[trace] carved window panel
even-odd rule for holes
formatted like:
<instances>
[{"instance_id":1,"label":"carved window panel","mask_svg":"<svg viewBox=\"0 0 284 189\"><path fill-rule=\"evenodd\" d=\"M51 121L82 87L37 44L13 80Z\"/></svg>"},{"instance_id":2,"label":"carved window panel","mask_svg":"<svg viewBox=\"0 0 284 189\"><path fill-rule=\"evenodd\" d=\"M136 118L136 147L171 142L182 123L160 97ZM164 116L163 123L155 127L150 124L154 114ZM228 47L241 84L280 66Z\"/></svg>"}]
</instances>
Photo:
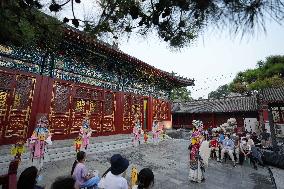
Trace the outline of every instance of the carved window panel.
<instances>
[{"instance_id":1,"label":"carved window panel","mask_svg":"<svg viewBox=\"0 0 284 189\"><path fill-rule=\"evenodd\" d=\"M90 100L90 111L91 113L102 114L102 110L103 104L101 101L96 101L92 100L91 102Z\"/></svg>"},{"instance_id":2,"label":"carved window panel","mask_svg":"<svg viewBox=\"0 0 284 189\"><path fill-rule=\"evenodd\" d=\"M71 128L70 129L70 134L77 134L79 133L82 126L82 125L84 118L82 117L77 117L73 119L73 123Z\"/></svg>"},{"instance_id":3,"label":"carved window panel","mask_svg":"<svg viewBox=\"0 0 284 189\"><path fill-rule=\"evenodd\" d=\"M123 121L123 130L125 131L126 130L130 130L133 124L131 118L124 118Z\"/></svg>"},{"instance_id":4,"label":"carved window panel","mask_svg":"<svg viewBox=\"0 0 284 189\"><path fill-rule=\"evenodd\" d=\"M109 92L108 91L105 95L104 108L104 114L105 116L109 115L113 115L114 113L114 94Z\"/></svg>"},{"instance_id":5,"label":"carved window panel","mask_svg":"<svg viewBox=\"0 0 284 189\"><path fill-rule=\"evenodd\" d=\"M86 106L88 103L89 102L83 99L74 99L74 111L77 113L83 113L85 112Z\"/></svg>"},{"instance_id":6,"label":"carved window panel","mask_svg":"<svg viewBox=\"0 0 284 189\"><path fill-rule=\"evenodd\" d=\"M91 93L91 98L95 100L103 100L103 93L105 93L101 90L93 90Z\"/></svg>"},{"instance_id":7,"label":"carved window panel","mask_svg":"<svg viewBox=\"0 0 284 189\"><path fill-rule=\"evenodd\" d=\"M53 107L53 111L57 113L65 113L69 111L69 103L71 87L70 86L58 83L56 83L54 87L54 92Z\"/></svg>"},{"instance_id":8,"label":"carved window panel","mask_svg":"<svg viewBox=\"0 0 284 189\"><path fill-rule=\"evenodd\" d=\"M91 99L91 95L88 89L86 88L78 87L80 88L76 88L75 94L75 98L86 99Z\"/></svg>"},{"instance_id":9,"label":"carved window panel","mask_svg":"<svg viewBox=\"0 0 284 189\"><path fill-rule=\"evenodd\" d=\"M135 119L138 119L141 123L142 121L142 112L143 102L141 97L139 96L133 96L132 99L133 97L132 111L132 115L135 122Z\"/></svg>"},{"instance_id":10,"label":"carved window panel","mask_svg":"<svg viewBox=\"0 0 284 189\"><path fill-rule=\"evenodd\" d=\"M11 89L12 87L12 82L14 78L14 76L12 75L0 72L0 89Z\"/></svg>"},{"instance_id":11,"label":"carved window panel","mask_svg":"<svg viewBox=\"0 0 284 189\"><path fill-rule=\"evenodd\" d=\"M1 111L6 112L7 107L7 103L8 93L5 91L1 91L1 88L0 91L0 117L2 113Z\"/></svg>"},{"instance_id":12,"label":"carved window panel","mask_svg":"<svg viewBox=\"0 0 284 189\"><path fill-rule=\"evenodd\" d=\"M90 119L90 126L92 130L93 133L96 134L101 132L102 131L101 124L101 117L97 115L92 116L94 115L92 115Z\"/></svg>"},{"instance_id":13,"label":"carved window panel","mask_svg":"<svg viewBox=\"0 0 284 189\"><path fill-rule=\"evenodd\" d=\"M130 117L131 115L131 95L124 95L125 103L124 101L123 109L124 111L123 110L124 117Z\"/></svg>"},{"instance_id":14,"label":"carved window panel","mask_svg":"<svg viewBox=\"0 0 284 189\"><path fill-rule=\"evenodd\" d=\"M154 99L153 102L153 119L156 120L162 121L163 120L168 120L169 118L168 111L169 113L169 103L165 101L157 99Z\"/></svg>"},{"instance_id":15,"label":"carved window panel","mask_svg":"<svg viewBox=\"0 0 284 189\"><path fill-rule=\"evenodd\" d=\"M102 132L113 132L115 131L114 126L114 122L113 118L105 117L102 119Z\"/></svg>"},{"instance_id":16,"label":"carved window panel","mask_svg":"<svg viewBox=\"0 0 284 189\"><path fill-rule=\"evenodd\" d=\"M15 92L13 104L13 109L16 110L28 110L29 106L30 108L31 101L33 97L33 91L35 80L35 79L30 77L24 76L17 76L17 80Z\"/></svg>"},{"instance_id":17,"label":"carved window panel","mask_svg":"<svg viewBox=\"0 0 284 189\"><path fill-rule=\"evenodd\" d=\"M133 125L131 116L131 112L132 108L131 109L132 102L132 98L130 94L124 94L124 98L123 111L123 128L124 132L126 130L130 130L132 125Z\"/></svg>"},{"instance_id":18,"label":"carved window panel","mask_svg":"<svg viewBox=\"0 0 284 189\"><path fill-rule=\"evenodd\" d=\"M21 137L26 137L28 125L27 126L27 121L25 116L11 116L9 120L9 123L6 128L5 133L5 138L9 138L14 137L18 138Z\"/></svg>"},{"instance_id":19,"label":"carved window panel","mask_svg":"<svg viewBox=\"0 0 284 189\"><path fill-rule=\"evenodd\" d=\"M69 121L68 117L63 117L55 116L57 117L53 117L51 118L50 127L50 132L55 135L67 135L68 133L68 127Z\"/></svg>"}]
</instances>

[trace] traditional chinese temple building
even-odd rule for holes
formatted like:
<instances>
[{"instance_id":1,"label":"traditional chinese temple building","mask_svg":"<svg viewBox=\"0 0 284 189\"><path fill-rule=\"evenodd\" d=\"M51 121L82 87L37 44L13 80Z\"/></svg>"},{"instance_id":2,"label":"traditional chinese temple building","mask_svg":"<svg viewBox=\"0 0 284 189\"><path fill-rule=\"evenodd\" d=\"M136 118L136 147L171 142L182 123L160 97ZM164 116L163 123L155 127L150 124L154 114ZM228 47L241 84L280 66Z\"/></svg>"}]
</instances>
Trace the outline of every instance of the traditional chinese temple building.
<instances>
[{"instance_id":1,"label":"traditional chinese temple building","mask_svg":"<svg viewBox=\"0 0 284 189\"><path fill-rule=\"evenodd\" d=\"M187 128L192 128L192 120L202 120L204 124L205 128L207 128L210 126L216 127L226 122L230 118L236 118L238 125L238 129L241 130L244 128L244 118L258 118L258 113L257 98L254 96L250 97L246 97L240 96L242 97L235 97L216 99L210 99L196 100L190 101L183 103L177 103L173 104L173 120L172 124L174 128L178 128L182 127Z\"/></svg>"},{"instance_id":2,"label":"traditional chinese temple building","mask_svg":"<svg viewBox=\"0 0 284 189\"><path fill-rule=\"evenodd\" d=\"M93 136L106 135L131 132L136 118L140 120L145 130L150 130L154 119L162 122L171 120L171 105L168 100L169 92L175 87L183 87L193 85L194 80L174 76L167 72L160 70L122 52L99 42L90 37L86 34L71 28L65 28L64 40L56 52L46 52L38 48L32 47L18 48L12 45L0 45L0 144L8 144L20 137L26 138L31 135L34 128L36 117L39 113L48 114L49 126L54 139L72 138L77 136L85 116L89 115Z\"/></svg>"},{"instance_id":3,"label":"traditional chinese temple building","mask_svg":"<svg viewBox=\"0 0 284 189\"><path fill-rule=\"evenodd\" d=\"M237 130L240 132L247 130L253 132L259 130L264 127L270 131L275 133L276 137L280 138L284 138L284 86L279 88L270 88L259 91L259 95L249 96L239 96L227 98L213 99L196 100L180 103L174 103L172 107L172 122L173 128L192 128L192 120L202 120L206 128L207 127L211 126L216 127L224 123L230 118L236 118L238 126ZM273 130L269 127L269 108L272 114Z\"/></svg>"}]
</instances>

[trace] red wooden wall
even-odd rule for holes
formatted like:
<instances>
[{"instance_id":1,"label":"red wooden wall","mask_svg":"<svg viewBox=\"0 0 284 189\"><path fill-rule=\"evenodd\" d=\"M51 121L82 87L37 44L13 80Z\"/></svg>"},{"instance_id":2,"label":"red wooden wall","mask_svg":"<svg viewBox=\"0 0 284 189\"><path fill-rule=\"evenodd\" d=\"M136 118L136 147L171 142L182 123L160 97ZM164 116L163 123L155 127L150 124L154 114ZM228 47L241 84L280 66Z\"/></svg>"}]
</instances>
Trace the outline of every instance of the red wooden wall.
<instances>
[{"instance_id":1,"label":"red wooden wall","mask_svg":"<svg viewBox=\"0 0 284 189\"><path fill-rule=\"evenodd\" d=\"M60 139L73 138L78 135L84 117L88 114L90 118L91 127L93 131L93 136L117 134L120 133L131 133L136 118L140 120L144 129L151 130L153 120L170 120L170 106L169 102L145 96L141 96L130 93L112 91L85 84L80 84L27 73L1 68L0 71L0 144L6 144L13 143L20 138L26 138L30 136L35 126L36 115L40 113L44 113L48 115L49 123L49 128L53 135L53 139Z\"/></svg>"},{"instance_id":2,"label":"red wooden wall","mask_svg":"<svg viewBox=\"0 0 284 189\"><path fill-rule=\"evenodd\" d=\"M247 118L258 118L258 112L226 112L222 113L198 113L193 114L189 113L179 113L173 114L173 119L172 124L174 128L192 128L192 121L195 120L199 120L203 121L204 127L207 128L211 126L212 125L213 127L217 127L223 124L224 123L226 123L229 118L236 118L237 122L238 128L244 128L244 119Z\"/></svg>"}]
</instances>

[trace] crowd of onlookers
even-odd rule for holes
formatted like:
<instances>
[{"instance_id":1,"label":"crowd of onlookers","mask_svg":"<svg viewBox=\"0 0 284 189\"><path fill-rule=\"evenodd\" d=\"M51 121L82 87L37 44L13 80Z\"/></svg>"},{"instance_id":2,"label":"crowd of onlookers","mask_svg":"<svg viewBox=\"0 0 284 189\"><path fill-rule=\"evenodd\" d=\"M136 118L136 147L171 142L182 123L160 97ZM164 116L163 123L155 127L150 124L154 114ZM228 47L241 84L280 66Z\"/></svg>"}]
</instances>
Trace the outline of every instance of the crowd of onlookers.
<instances>
[{"instance_id":1,"label":"crowd of onlookers","mask_svg":"<svg viewBox=\"0 0 284 189\"><path fill-rule=\"evenodd\" d=\"M73 164L71 171L71 175L66 177L60 177L55 180L51 185L51 189L131 189L125 177L127 169L129 165L129 161L125 158L118 154L113 155L110 160L111 166L106 172L102 174L101 179L96 171L92 173L88 171L88 170L85 164L86 157L86 153L82 151L77 153L76 161ZM37 184L41 181L42 177L39 170L33 166L24 170L21 174L18 180L17 185L17 189L45 189ZM137 182L132 187L132 189L148 189L152 187L154 183L154 175L151 169L147 168L143 168L137 176Z\"/></svg>"},{"instance_id":2,"label":"crowd of onlookers","mask_svg":"<svg viewBox=\"0 0 284 189\"><path fill-rule=\"evenodd\" d=\"M217 132L213 133L209 131L205 135L206 140L209 140L209 146L211 150L211 157L216 157L218 162L223 162L227 157L232 160L234 167L237 164L243 165L244 161L248 160L256 170L257 168L257 163L262 164L261 157L260 148L267 148L271 145L270 134L265 130L258 135L254 131L253 133L247 132L240 134L235 133L229 134L230 133Z\"/></svg>"}]
</instances>

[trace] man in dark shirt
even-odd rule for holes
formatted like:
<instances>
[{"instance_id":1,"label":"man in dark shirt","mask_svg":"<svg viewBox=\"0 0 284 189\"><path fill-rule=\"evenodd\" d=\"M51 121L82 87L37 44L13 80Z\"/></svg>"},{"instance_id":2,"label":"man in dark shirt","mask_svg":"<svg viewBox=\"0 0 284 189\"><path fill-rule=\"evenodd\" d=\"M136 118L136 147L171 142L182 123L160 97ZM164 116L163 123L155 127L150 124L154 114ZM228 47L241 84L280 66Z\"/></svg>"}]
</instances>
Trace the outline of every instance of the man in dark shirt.
<instances>
[{"instance_id":1,"label":"man in dark shirt","mask_svg":"<svg viewBox=\"0 0 284 189\"><path fill-rule=\"evenodd\" d=\"M267 129L263 129L265 130L261 133L261 143L263 148L267 148L269 145L270 133L268 133Z\"/></svg>"}]
</instances>

